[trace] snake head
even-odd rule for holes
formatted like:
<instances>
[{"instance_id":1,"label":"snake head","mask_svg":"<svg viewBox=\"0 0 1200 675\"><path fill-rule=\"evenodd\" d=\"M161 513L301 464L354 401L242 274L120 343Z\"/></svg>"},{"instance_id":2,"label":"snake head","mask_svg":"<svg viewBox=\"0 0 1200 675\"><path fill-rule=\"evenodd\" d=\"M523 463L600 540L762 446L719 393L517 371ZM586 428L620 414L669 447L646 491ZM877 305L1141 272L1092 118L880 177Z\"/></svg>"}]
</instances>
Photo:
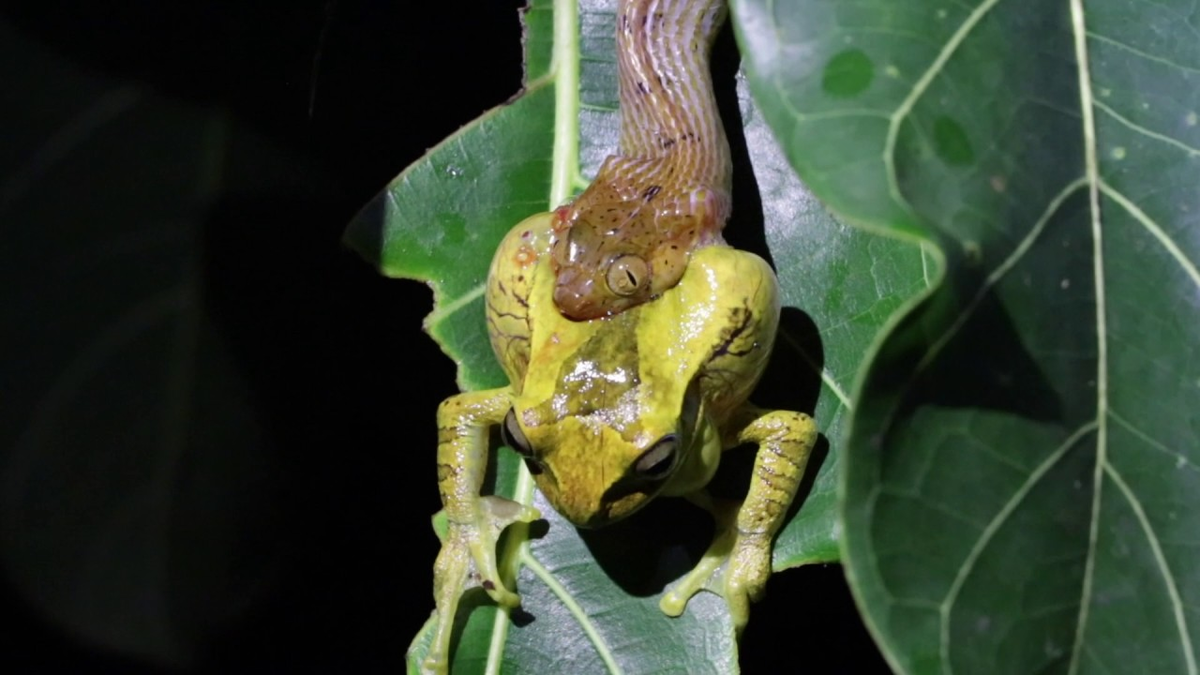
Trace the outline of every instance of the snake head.
<instances>
[{"instance_id":1,"label":"snake head","mask_svg":"<svg viewBox=\"0 0 1200 675\"><path fill-rule=\"evenodd\" d=\"M653 297L651 290L652 270L651 263L635 253L621 253L610 256L608 261L595 267L581 264L568 264L559 268L553 296L556 305L564 316L574 320L588 320L612 315L648 301Z\"/></svg>"}]
</instances>

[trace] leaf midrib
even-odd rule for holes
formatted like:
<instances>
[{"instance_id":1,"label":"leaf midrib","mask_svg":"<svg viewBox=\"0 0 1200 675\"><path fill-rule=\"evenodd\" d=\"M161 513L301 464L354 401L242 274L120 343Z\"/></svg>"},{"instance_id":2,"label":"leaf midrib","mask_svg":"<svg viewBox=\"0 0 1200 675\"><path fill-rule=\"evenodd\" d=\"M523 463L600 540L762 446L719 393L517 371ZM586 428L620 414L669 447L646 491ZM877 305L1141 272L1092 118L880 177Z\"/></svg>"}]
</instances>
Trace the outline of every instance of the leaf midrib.
<instances>
[{"instance_id":1,"label":"leaf midrib","mask_svg":"<svg viewBox=\"0 0 1200 675\"><path fill-rule=\"evenodd\" d=\"M578 155L579 137L579 24L577 0L553 0L553 47L551 64L546 77L555 85L554 140L552 151L550 188L547 197L547 211L566 201L571 195L580 171ZM529 524L517 523L510 527L510 537L501 561L503 569L515 569L523 564L530 567L564 603L576 618L611 673L617 675L621 672L610 649L577 604L570 602L567 592L530 553ZM489 675L499 675L511 619L511 609L500 607L495 615L485 671ZM533 503L534 485L531 475L523 463L519 465L513 499L527 506ZM455 305L456 310L484 292L482 283L478 290L474 289L459 298L467 300Z\"/></svg>"},{"instance_id":2,"label":"leaf midrib","mask_svg":"<svg viewBox=\"0 0 1200 675\"><path fill-rule=\"evenodd\" d=\"M1099 537L1099 516L1103 495L1104 466L1107 462L1107 416L1108 394L1106 300L1103 270L1103 246L1099 200L1099 176L1096 143L1096 134L1085 18L1081 0L1070 0L1071 21L1078 80L1081 114L1083 124L1086 180L1088 188L1088 201L1093 247L1093 277L1095 301L1096 343L1096 453L1093 471L1092 502L1087 553L1074 641L1068 669L1068 675L1074 675L1078 669L1088 620L1093 589L1097 545Z\"/></svg>"}]
</instances>

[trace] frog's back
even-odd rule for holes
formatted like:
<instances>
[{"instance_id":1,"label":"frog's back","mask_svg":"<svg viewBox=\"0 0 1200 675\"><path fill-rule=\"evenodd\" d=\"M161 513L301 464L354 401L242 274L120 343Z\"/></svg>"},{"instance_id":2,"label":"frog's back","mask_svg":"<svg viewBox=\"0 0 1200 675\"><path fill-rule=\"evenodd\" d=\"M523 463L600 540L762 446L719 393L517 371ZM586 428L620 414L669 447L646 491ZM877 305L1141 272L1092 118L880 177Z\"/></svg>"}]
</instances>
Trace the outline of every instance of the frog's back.
<instances>
[{"instance_id":1,"label":"frog's back","mask_svg":"<svg viewBox=\"0 0 1200 675\"><path fill-rule=\"evenodd\" d=\"M708 404L710 413L721 422L749 397L764 370L773 345L780 314L778 284L774 273L765 260L755 254L725 246L711 246L694 252L689 266L679 284L659 298L643 306L644 315L639 330L639 343L646 352L645 367L665 370L656 379L676 378L689 385L694 378Z\"/></svg>"},{"instance_id":2,"label":"frog's back","mask_svg":"<svg viewBox=\"0 0 1200 675\"><path fill-rule=\"evenodd\" d=\"M553 213L540 213L526 219L510 230L498 247L490 266L485 294L487 325L491 343L497 358L513 386L519 389L530 362L530 343L534 325L542 320L541 316L548 309L540 305L533 296L533 290L538 278L551 273L548 268L548 253L553 235L551 228Z\"/></svg>"},{"instance_id":3,"label":"frog's back","mask_svg":"<svg viewBox=\"0 0 1200 675\"><path fill-rule=\"evenodd\" d=\"M492 345L516 393L528 399L544 395L546 400L571 388L565 380L580 368L634 371L642 389L639 398L677 399L696 381L715 416L722 418L747 398L765 367L778 323L779 301L776 275L758 255L720 245L697 250L681 282L657 299L614 316L578 322L562 316L553 301L554 277L548 253L554 236L551 214L540 214L523 221L506 236L494 258L487 286L487 316Z\"/></svg>"}]
</instances>

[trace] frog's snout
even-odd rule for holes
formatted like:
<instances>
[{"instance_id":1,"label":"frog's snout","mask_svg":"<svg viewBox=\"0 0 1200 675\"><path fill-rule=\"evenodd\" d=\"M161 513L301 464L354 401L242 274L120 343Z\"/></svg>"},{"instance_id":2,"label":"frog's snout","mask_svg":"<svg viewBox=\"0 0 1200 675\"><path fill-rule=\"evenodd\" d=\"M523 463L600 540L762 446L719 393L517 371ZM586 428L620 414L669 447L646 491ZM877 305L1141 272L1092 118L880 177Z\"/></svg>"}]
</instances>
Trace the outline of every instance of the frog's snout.
<instances>
[{"instance_id":1,"label":"frog's snout","mask_svg":"<svg viewBox=\"0 0 1200 675\"><path fill-rule=\"evenodd\" d=\"M565 475L553 476L547 471L535 476L538 487L552 504L557 512L579 529L595 529L614 523L636 512L653 497L652 493L624 490L614 495L614 486L600 486L586 480L580 481L570 471Z\"/></svg>"},{"instance_id":2,"label":"frog's snout","mask_svg":"<svg viewBox=\"0 0 1200 675\"><path fill-rule=\"evenodd\" d=\"M614 501L602 501L592 507L586 508L581 511L563 512L562 515L578 528L585 529L597 529L614 523L621 520L637 511L649 501L650 495L642 493L634 493L622 497Z\"/></svg>"}]
</instances>

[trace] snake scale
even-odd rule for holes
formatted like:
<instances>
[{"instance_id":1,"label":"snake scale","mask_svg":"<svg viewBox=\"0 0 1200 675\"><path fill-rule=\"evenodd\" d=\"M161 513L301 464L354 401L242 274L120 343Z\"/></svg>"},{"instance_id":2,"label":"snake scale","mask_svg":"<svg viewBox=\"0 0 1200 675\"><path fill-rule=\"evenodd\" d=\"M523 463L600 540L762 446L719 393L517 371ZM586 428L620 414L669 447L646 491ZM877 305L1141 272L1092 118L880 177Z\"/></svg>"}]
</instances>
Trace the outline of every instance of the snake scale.
<instances>
[{"instance_id":1,"label":"snake scale","mask_svg":"<svg viewBox=\"0 0 1200 675\"><path fill-rule=\"evenodd\" d=\"M653 299L679 282L693 249L722 242L721 232L731 212L731 155L714 97L709 61L712 44L726 16L725 0L619 0L616 36L619 80L620 152L605 159L593 183L572 203L557 209L552 254L556 272L555 303L565 316L579 320L608 316Z\"/></svg>"}]
</instances>

